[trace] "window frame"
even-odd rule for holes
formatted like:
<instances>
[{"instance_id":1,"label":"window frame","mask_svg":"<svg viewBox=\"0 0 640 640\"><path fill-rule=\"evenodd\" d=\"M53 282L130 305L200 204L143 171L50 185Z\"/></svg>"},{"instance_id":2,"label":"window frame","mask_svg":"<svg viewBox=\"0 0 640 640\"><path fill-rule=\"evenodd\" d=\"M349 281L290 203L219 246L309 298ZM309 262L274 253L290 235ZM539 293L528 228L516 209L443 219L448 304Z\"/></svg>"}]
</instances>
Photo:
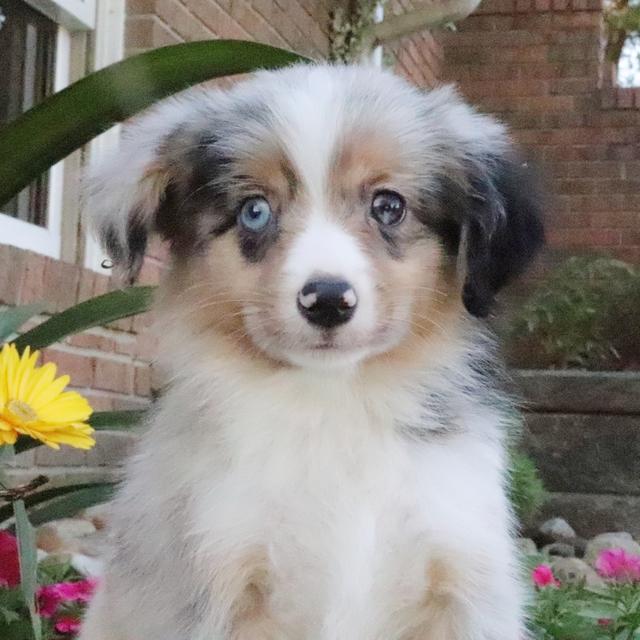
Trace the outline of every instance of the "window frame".
<instances>
[{"instance_id":1,"label":"window frame","mask_svg":"<svg viewBox=\"0 0 640 640\"><path fill-rule=\"evenodd\" d=\"M71 31L86 30L93 30L95 27L96 17L96 3L102 0L25 0L28 4L48 17L55 22Z\"/></svg>"},{"instance_id":2,"label":"window frame","mask_svg":"<svg viewBox=\"0 0 640 640\"><path fill-rule=\"evenodd\" d=\"M97 70L123 59L125 55L125 19L126 15L125 0L99 0L96 13L95 36L93 50L93 69ZM84 244L83 267L104 275L111 274L103 265L107 259L106 254L95 237L91 229L85 223L83 236ZM88 153L88 159L91 164L109 155L118 148L120 141L121 125L116 125L96 138L89 144Z\"/></svg>"}]
</instances>

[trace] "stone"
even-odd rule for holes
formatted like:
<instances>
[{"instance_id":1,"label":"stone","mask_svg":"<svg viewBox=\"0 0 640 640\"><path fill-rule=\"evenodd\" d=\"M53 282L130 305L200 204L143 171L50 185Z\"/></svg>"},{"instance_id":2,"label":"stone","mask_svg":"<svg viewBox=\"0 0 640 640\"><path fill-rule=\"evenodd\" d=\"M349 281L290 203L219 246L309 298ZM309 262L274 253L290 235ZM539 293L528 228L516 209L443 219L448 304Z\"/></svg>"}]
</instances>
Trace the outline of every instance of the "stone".
<instances>
[{"instance_id":1,"label":"stone","mask_svg":"<svg viewBox=\"0 0 640 640\"><path fill-rule=\"evenodd\" d=\"M606 549L623 549L628 553L640 556L640 546L628 532L610 532L598 535L588 542L585 554L585 561L593 567L600 553L600 552Z\"/></svg>"},{"instance_id":2,"label":"stone","mask_svg":"<svg viewBox=\"0 0 640 640\"><path fill-rule=\"evenodd\" d=\"M96 533L96 527L89 520L67 518L50 522L37 528L36 533L36 547L49 553L68 552L72 553L79 551L79 540L84 537Z\"/></svg>"},{"instance_id":3,"label":"stone","mask_svg":"<svg viewBox=\"0 0 640 640\"><path fill-rule=\"evenodd\" d=\"M99 531L106 529L110 518L110 503L106 503L93 506L83 511L81 517L92 522L96 529Z\"/></svg>"},{"instance_id":4,"label":"stone","mask_svg":"<svg viewBox=\"0 0 640 640\"><path fill-rule=\"evenodd\" d=\"M544 522L539 528L539 533L551 542L562 542L573 541L576 537L576 533L574 530L565 519L558 517L554 517Z\"/></svg>"},{"instance_id":5,"label":"stone","mask_svg":"<svg viewBox=\"0 0 640 640\"><path fill-rule=\"evenodd\" d=\"M560 542L555 542L550 544L546 545L542 548L542 552L550 556L556 556L560 557L569 558L575 557L575 550L574 546L568 543Z\"/></svg>"},{"instance_id":6,"label":"stone","mask_svg":"<svg viewBox=\"0 0 640 640\"><path fill-rule=\"evenodd\" d=\"M556 557L551 560L551 566L554 574L562 584L583 584L589 587L603 586L604 582L592 567L582 560L577 558L572 558Z\"/></svg>"},{"instance_id":7,"label":"stone","mask_svg":"<svg viewBox=\"0 0 640 640\"><path fill-rule=\"evenodd\" d=\"M575 556L578 558L584 558L585 553L588 542L585 538L580 537L576 537L572 542L575 550Z\"/></svg>"},{"instance_id":8,"label":"stone","mask_svg":"<svg viewBox=\"0 0 640 640\"><path fill-rule=\"evenodd\" d=\"M537 555L538 551L537 547L534 541L530 538L516 538L516 546L520 554L526 556L533 555Z\"/></svg>"}]
</instances>

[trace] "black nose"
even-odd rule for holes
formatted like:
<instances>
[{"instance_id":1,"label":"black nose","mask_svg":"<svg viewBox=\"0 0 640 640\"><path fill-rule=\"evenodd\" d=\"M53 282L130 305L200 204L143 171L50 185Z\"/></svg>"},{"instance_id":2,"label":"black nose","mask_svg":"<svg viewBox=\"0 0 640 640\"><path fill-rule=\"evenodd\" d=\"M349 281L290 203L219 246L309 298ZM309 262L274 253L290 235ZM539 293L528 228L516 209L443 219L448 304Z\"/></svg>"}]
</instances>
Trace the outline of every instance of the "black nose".
<instances>
[{"instance_id":1,"label":"black nose","mask_svg":"<svg viewBox=\"0 0 640 640\"><path fill-rule=\"evenodd\" d=\"M323 279L325 280L315 280L307 282L298 294L298 307L303 316L312 324L327 328L333 328L348 321L353 316L357 303L357 299L355 291L349 283L344 281Z\"/></svg>"}]
</instances>

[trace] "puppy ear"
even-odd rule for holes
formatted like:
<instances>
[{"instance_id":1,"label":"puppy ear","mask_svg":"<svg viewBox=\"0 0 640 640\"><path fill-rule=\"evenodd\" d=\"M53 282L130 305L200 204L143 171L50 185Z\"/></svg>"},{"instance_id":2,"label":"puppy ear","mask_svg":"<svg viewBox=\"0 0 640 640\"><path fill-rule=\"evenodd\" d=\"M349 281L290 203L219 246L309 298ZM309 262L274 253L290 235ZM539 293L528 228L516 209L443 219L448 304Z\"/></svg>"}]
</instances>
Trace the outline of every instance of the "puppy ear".
<instances>
[{"instance_id":1,"label":"puppy ear","mask_svg":"<svg viewBox=\"0 0 640 640\"><path fill-rule=\"evenodd\" d=\"M119 150L113 155L91 167L85 182L84 208L97 235L112 262L116 273L129 284L134 282L141 270L149 236L158 229L158 215L167 196L167 191L176 177L180 164L171 155L170 142L175 134L187 122L195 119L194 108L196 101L188 96L167 100L142 116L136 123L128 125L122 138Z\"/></svg>"},{"instance_id":2,"label":"puppy ear","mask_svg":"<svg viewBox=\"0 0 640 640\"><path fill-rule=\"evenodd\" d=\"M170 180L169 172L153 161L145 168L133 167L124 154L119 154L108 168L103 167L92 179L87 198L87 207L92 218L99 238L111 261L116 272L128 285L135 281L141 270L149 237L155 227L156 216L163 200Z\"/></svg>"},{"instance_id":3,"label":"puppy ear","mask_svg":"<svg viewBox=\"0 0 640 640\"><path fill-rule=\"evenodd\" d=\"M528 164L509 153L505 156L472 161L467 178L467 204L462 223L462 238L461 247L466 259L466 274L462 293L464 305L471 314L477 317L486 317L489 313L495 294L506 284L525 270L543 244L542 203L537 180Z\"/></svg>"}]
</instances>

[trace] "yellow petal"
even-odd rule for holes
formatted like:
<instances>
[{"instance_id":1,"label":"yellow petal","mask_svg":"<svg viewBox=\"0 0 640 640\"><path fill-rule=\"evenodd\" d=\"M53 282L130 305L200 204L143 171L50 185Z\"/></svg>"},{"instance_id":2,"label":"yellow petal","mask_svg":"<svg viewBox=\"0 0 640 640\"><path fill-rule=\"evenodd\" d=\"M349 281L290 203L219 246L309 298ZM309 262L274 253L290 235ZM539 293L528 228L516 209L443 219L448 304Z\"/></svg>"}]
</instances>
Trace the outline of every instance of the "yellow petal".
<instances>
[{"instance_id":1,"label":"yellow petal","mask_svg":"<svg viewBox=\"0 0 640 640\"><path fill-rule=\"evenodd\" d=\"M17 440L18 434L14 431L6 432L8 431L0 431L0 445L14 445Z\"/></svg>"},{"instance_id":2,"label":"yellow petal","mask_svg":"<svg viewBox=\"0 0 640 640\"><path fill-rule=\"evenodd\" d=\"M53 363L47 363L35 370L31 378L31 386L24 400L27 403L33 406L35 400L43 391L47 387L52 383L55 378L56 372L56 365Z\"/></svg>"},{"instance_id":3,"label":"yellow petal","mask_svg":"<svg viewBox=\"0 0 640 640\"><path fill-rule=\"evenodd\" d=\"M59 423L82 422L89 418L92 412L91 407L85 398L76 392L65 392L49 403L44 406L39 407L37 411L39 421L51 423Z\"/></svg>"},{"instance_id":4,"label":"yellow petal","mask_svg":"<svg viewBox=\"0 0 640 640\"><path fill-rule=\"evenodd\" d=\"M70 380L69 376L65 375L52 381L50 384L40 391L38 395L30 394L30 400L29 404L39 413L40 408L51 402L59 396L68 384Z\"/></svg>"},{"instance_id":5,"label":"yellow petal","mask_svg":"<svg viewBox=\"0 0 640 640\"><path fill-rule=\"evenodd\" d=\"M23 400L25 398L31 385L34 373L36 369L36 363L40 353L37 351L30 355L29 352L29 348L27 348L22 356L18 381L17 393L14 399Z\"/></svg>"},{"instance_id":6,"label":"yellow petal","mask_svg":"<svg viewBox=\"0 0 640 640\"><path fill-rule=\"evenodd\" d=\"M86 450L92 448L95 444L95 440L91 437L82 433L71 431L63 431L59 432L48 433L43 441L53 446L55 444L65 444L72 447Z\"/></svg>"}]
</instances>

